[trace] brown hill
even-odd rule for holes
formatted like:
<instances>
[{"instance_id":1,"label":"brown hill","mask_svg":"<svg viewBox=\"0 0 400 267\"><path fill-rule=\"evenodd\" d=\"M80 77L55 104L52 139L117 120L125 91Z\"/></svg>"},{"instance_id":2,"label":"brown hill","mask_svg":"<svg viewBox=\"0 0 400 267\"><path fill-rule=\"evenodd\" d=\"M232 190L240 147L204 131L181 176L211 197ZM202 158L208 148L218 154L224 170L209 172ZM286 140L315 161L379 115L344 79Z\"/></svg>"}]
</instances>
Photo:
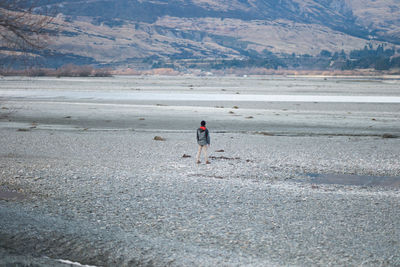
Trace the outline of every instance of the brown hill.
<instances>
[{"instance_id":1,"label":"brown hill","mask_svg":"<svg viewBox=\"0 0 400 267\"><path fill-rule=\"evenodd\" d=\"M304 0L175 0L169 1L121 0L113 1L109 0L93 1L69 0L71 1L54 1L59 14L55 22L61 26L62 32L51 44L51 49L57 52L52 58L59 58L58 64L66 58L105 65L115 66L148 67L158 61L169 62L200 61L205 60L242 59L254 57L261 58L272 54L278 56L296 54L318 55L323 49L333 53L343 51L348 52L355 49L361 49L367 45L374 47L381 45L392 47L397 51L400 43L400 12L398 0Z\"/></svg>"}]
</instances>

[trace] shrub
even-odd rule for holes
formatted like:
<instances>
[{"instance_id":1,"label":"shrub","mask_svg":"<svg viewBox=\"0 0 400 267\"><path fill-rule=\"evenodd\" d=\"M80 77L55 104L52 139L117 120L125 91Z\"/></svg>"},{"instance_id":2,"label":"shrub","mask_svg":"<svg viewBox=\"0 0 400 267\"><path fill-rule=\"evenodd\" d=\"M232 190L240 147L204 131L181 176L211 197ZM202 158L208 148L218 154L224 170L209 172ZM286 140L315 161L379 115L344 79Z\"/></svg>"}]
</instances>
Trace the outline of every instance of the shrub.
<instances>
[{"instance_id":1,"label":"shrub","mask_svg":"<svg viewBox=\"0 0 400 267\"><path fill-rule=\"evenodd\" d=\"M93 67L86 65L82 66L78 66L73 64L68 64L63 66L56 71L56 76L59 77L63 76L66 77L88 77L92 75L93 71Z\"/></svg>"}]
</instances>

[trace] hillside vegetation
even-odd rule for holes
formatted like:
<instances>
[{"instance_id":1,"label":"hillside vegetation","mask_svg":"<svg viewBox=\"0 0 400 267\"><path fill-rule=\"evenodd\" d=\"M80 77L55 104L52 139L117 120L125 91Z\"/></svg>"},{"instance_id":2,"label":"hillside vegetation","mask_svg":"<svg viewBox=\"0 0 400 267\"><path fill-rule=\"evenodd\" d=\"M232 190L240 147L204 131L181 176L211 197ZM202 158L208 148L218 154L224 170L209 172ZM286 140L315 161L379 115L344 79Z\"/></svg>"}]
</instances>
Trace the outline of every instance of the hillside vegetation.
<instances>
[{"instance_id":1,"label":"hillside vegetation","mask_svg":"<svg viewBox=\"0 0 400 267\"><path fill-rule=\"evenodd\" d=\"M59 13L54 23L59 25L62 30L58 37L54 39L48 51L34 52L36 61L48 67L56 67L66 64L91 64L95 66L144 69L164 67L185 68L248 66L272 68L342 68L365 67L374 68L378 65L391 68L397 66L400 43L400 12L398 0L365 0L312 0L308 1L292 0L235 0L231 1L221 0L214 1L200 0L145 1L141 0L63 1L51 1ZM384 49L392 51L369 60L369 64L357 62L358 58L351 58L353 51L364 50L366 46L368 50ZM7 61L7 54L3 48L3 62Z\"/></svg>"}]
</instances>

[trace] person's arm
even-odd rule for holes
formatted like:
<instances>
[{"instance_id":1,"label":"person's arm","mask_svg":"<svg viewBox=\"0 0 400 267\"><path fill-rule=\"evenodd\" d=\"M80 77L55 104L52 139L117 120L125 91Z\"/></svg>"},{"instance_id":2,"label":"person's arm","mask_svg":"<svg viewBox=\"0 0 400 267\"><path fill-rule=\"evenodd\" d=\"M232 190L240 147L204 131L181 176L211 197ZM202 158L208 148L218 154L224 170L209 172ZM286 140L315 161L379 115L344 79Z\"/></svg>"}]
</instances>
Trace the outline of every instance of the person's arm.
<instances>
[{"instance_id":1,"label":"person's arm","mask_svg":"<svg viewBox=\"0 0 400 267\"><path fill-rule=\"evenodd\" d=\"M197 141L199 141L199 131L197 129Z\"/></svg>"}]
</instances>

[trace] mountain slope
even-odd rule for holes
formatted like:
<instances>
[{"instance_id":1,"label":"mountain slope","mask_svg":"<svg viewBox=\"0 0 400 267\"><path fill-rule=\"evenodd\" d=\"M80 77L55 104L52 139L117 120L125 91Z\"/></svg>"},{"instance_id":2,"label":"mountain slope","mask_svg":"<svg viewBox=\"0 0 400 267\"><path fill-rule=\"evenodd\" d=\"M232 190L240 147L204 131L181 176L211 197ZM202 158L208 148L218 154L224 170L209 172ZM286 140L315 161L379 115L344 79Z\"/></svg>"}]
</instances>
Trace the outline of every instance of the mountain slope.
<instances>
[{"instance_id":1,"label":"mountain slope","mask_svg":"<svg viewBox=\"0 0 400 267\"><path fill-rule=\"evenodd\" d=\"M389 42L393 42L400 45L400 0L373 1L371 0L366 1L364 0L347 0L349 6L352 10L357 23L363 27L367 28L370 32L372 36L385 40Z\"/></svg>"},{"instance_id":2,"label":"mountain slope","mask_svg":"<svg viewBox=\"0 0 400 267\"><path fill-rule=\"evenodd\" d=\"M51 48L61 53L87 58L102 64L128 66L132 64L140 65L157 59L170 60L204 60L261 57L273 53L278 56L294 53L316 55L323 50L334 52L361 49L366 45L376 46L382 44L392 48L400 44L399 0L242 0L85 0L75 0L65 1L52 1L59 13L56 22L61 25L63 30L59 37L51 43Z\"/></svg>"}]
</instances>

